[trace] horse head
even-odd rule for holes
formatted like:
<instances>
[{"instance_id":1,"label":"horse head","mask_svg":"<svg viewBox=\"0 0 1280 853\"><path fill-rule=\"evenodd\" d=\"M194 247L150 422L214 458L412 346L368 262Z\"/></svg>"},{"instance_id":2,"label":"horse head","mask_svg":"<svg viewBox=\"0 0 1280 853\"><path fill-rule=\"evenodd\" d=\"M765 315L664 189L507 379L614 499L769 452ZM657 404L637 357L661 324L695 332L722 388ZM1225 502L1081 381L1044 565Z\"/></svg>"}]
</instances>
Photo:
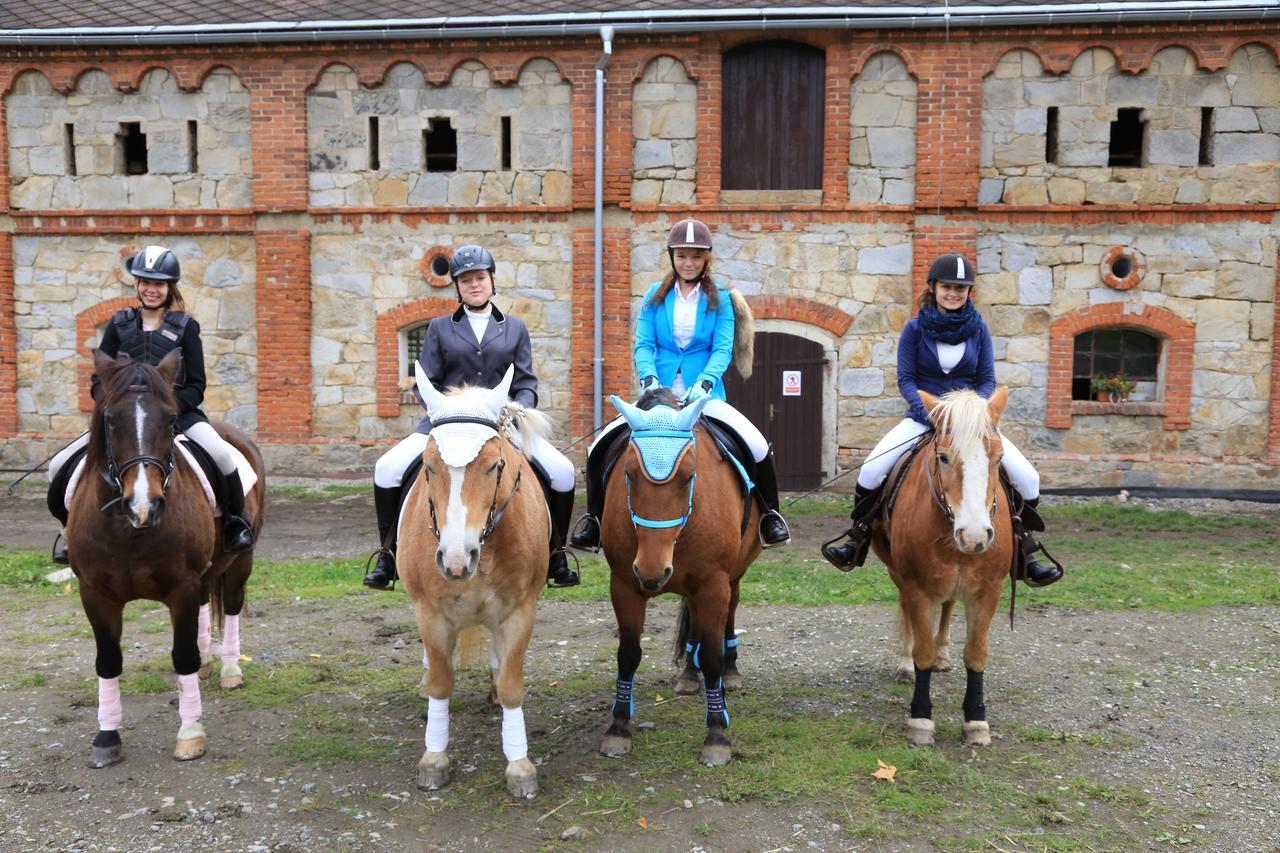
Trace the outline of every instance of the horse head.
<instances>
[{"instance_id":1,"label":"horse head","mask_svg":"<svg viewBox=\"0 0 1280 853\"><path fill-rule=\"evenodd\" d=\"M416 380L433 425L422 460L431 528L437 540L436 565L441 574L452 580L465 580L477 573L482 546L492 533L520 483L520 473L504 475L506 464L499 432L514 369L510 367L496 389L465 387L442 394L419 372Z\"/></svg>"},{"instance_id":2,"label":"horse head","mask_svg":"<svg viewBox=\"0 0 1280 853\"><path fill-rule=\"evenodd\" d=\"M995 538L993 519L999 485L998 467L1004 452L998 424L1007 403L1008 394L1006 386L1000 386L988 401L969 390L951 392L939 398L922 391L921 397L935 430L931 458L924 461L935 497L952 522L952 537L958 549L964 554L977 554L989 549Z\"/></svg>"},{"instance_id":3,"label":"horse head","mask_svg":"<svg viewBox=\"0 0 1280 853\"><path fill-rule=\"evenodd\" d=\"M103 510L118 503L128 523L136 529L159 525L164 506L165 494L172 472L178 409L173 387L180 364L180 352L172 351L155 367L123 357L113 358L96 349L93 354L95 368L103 393L96 405L91 427L90 458L95 460L100 474L114 492L114 498L103 506Z\"/></svg>"},{"instance_id":4,"label":"horse head","mask_svg":"<svg viewBox=\"0 0 1280 853\"><path fill-rule=\"evenodd\" d=\"M676 542L693 511L696 472L694 427L711 397L706 396L681 410L662 403L644 411L612 395L611 401L632 429L630 445L621 463L625 476L629 509L637 535L637 548L632 570L644 591L659 591L673 575L673 555Z\"/></svg>"}]
</instances>

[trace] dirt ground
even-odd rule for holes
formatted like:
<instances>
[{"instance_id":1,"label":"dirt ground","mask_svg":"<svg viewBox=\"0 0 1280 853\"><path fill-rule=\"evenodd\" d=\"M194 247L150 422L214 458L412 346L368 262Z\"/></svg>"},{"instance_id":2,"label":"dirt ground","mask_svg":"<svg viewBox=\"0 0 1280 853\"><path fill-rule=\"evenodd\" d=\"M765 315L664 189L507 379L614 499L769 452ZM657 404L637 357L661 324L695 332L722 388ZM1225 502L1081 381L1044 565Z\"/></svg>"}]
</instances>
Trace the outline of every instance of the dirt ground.
<instances>
[{"instance_id":1,"label":"dirt ground","mask_svg":"<svg viewBox=\"0 0 1280 853\"><path fill-rule=\"evenodd\" d=\"M293 704L271 704L262 685L231 694L206 686L203 706L210 751L197 762L178 763L169 758L178 723L173 691L125 695L125 762L94 772L85 763L94 728L93 648L75 597L31 598L0 605L4 689L0 704L0 849L173 850L451 849L784 850L823 849L1043 849L1030 843L921 827L882 838L860 834L838 803L818 798L734 801L717 795L716 771L656 768L642 758L644 740L680 733L693 757L700 742L700 699L683 701L687 729L637 731L637 753L616 761L596 754L612 692L613 618L608 602L570 602L545 593L527 668L530 694L525 711L542 790L532 803L511 803L502 788L498 717L484 704L479 675L466 678L454 702L453 789L435 793L414 789L414 766L422 748L422 703L415 698L420 650L406 596L361 590L357 560L352 562L352 594L335 599L253 601L242 632L247 678L318 659L362 668L394 685L382 701L361 705L340 690ZM940 753L974 765L1027 762L1023 731L1065 732L1052 774L1030 765L1018 779L1052 796L1076 774L1149 798L1150 808L1123 808L1102 798L1083 804L1077 818L1107 826L1101 837L1137 849L1280 851L1280 607L1208 608L1188 612L1078 611L1036 604L1021 611L1017 631L994 630L986 697L996 745L972 757L959 744L957 715L964 677L953 673L935 678ZM820 703L797 699L793 713L862 717L896 733L906 720L906 694L889 687L895 652L892 609L882 606L808 608L760 606L739 611L746 679L805 695L830 691ZM276 501L258 554L274 559L367 554L373 530L370 498L359 495L327 501ZM36 489L0 503L0 543L11 548L47 548L53 528ZM669 686L674 602L652 608L646 632L645 696ZM344 731L384 752L333 759L289 753L288 740L307 728ZM170 642L159 612L147 611L126 625L126 666L167 657ZM643 828L609 814L609 792L641 790ZM842 525L835 519L799 524L792 548L812 550ZM752 755L750 721L733 734L737 752ZM638 708L637 721L676 719ZM581 683L589 686L567 695L553 686ZM1029 814L1030 832L1044 831Z\"/></svg>"}]
</instances>

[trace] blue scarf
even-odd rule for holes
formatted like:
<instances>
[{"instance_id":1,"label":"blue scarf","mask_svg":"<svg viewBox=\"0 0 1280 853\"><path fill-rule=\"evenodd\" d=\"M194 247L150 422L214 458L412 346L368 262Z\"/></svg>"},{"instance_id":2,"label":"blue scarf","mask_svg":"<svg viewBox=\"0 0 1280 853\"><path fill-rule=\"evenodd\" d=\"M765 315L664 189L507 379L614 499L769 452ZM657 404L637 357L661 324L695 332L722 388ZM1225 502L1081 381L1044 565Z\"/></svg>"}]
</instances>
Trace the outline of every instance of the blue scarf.
<instances>
[{"instance_id":1,"label":"blue scarf","mask_svg":"<svg viewBox=\"0 0 1280 853\"><path fill-rule=\"evenodd\" d=\"M972 337L981 327L982 320L971 300L967 300L963 308L956 311L946 311L933 304L922 308L918 314L919 326L927 338L953 345Z\"/></svg>"}]
</instances>

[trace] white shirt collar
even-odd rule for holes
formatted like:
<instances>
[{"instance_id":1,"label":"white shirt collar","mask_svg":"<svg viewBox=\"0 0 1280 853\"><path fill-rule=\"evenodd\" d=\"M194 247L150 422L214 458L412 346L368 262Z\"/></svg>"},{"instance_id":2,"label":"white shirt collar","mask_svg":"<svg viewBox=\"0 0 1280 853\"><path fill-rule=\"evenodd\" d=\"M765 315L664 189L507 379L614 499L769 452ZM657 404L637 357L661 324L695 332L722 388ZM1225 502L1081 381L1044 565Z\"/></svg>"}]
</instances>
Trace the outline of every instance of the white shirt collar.
<instances>
[{"instance_id":1,"label":"white shirt collar","mask_svg":"<svg viewBox=\"0 0 1280 853\"><path fill-rule=\"evenodd\" d=\"M677 299L684 302L689 303L697 302L701 294L701 284L700 281L692 288L688 296L684 296L678 282L675 286L676 294Z\"/></svg>"}]
</instances>

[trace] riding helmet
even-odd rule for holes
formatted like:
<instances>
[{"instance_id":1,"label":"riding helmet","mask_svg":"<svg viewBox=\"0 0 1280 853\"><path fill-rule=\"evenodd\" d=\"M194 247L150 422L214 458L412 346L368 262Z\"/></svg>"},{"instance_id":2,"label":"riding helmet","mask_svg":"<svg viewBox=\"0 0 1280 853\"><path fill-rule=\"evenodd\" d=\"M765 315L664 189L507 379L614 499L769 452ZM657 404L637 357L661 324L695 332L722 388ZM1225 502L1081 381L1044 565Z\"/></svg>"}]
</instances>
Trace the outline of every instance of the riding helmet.
<instances>
[{"instance_id":1,"label":"riding helmet","mask_svg":"<svg viewBox=\"0 0 1280 853\"><path fill-rule=\"evenodd\" d=\"M667 245L669 249L680 248L696 248L708 250L712 250L712 234L707 224L692 218L679 221L671 229L668 234Z\"/></svg>"},{"instance_id":2,"label":"riding helmet","mask_svg":"<svg viewBox=\"0 0 1280 853\"><path fill-rule=\"evenodd\" d=\"M949 253L941 256L934 261L930 268L928 275L928 282L938 282L973 286L975 282L975 268L971 261L959 254Z\"/></svg>"},{"instance_id":3,"label":"riding helmet","mask_svg":"<svg viewBox=\"0 0 1280 853\"><path fill-rule=\"evenodd\" d=\"M173 252L162 246L150 245L139 252L127 258L124 264L125 271L136 278L175 283L180 277L180 264Z\"/></svg>"},{"instance_id":4,"label":"riding helmet","mask_svg":"<svg viewBox=\"0 0 1280 853\"><path fill-rule=\"evenodd\" d=\"M476 244L468 244L458 248L454 253L450 261L450 277L455 280L462 274L471 270L486 269L493 275L496 271L496 264L490 252L486 249Z\"/></svg>"}]
</instances>

